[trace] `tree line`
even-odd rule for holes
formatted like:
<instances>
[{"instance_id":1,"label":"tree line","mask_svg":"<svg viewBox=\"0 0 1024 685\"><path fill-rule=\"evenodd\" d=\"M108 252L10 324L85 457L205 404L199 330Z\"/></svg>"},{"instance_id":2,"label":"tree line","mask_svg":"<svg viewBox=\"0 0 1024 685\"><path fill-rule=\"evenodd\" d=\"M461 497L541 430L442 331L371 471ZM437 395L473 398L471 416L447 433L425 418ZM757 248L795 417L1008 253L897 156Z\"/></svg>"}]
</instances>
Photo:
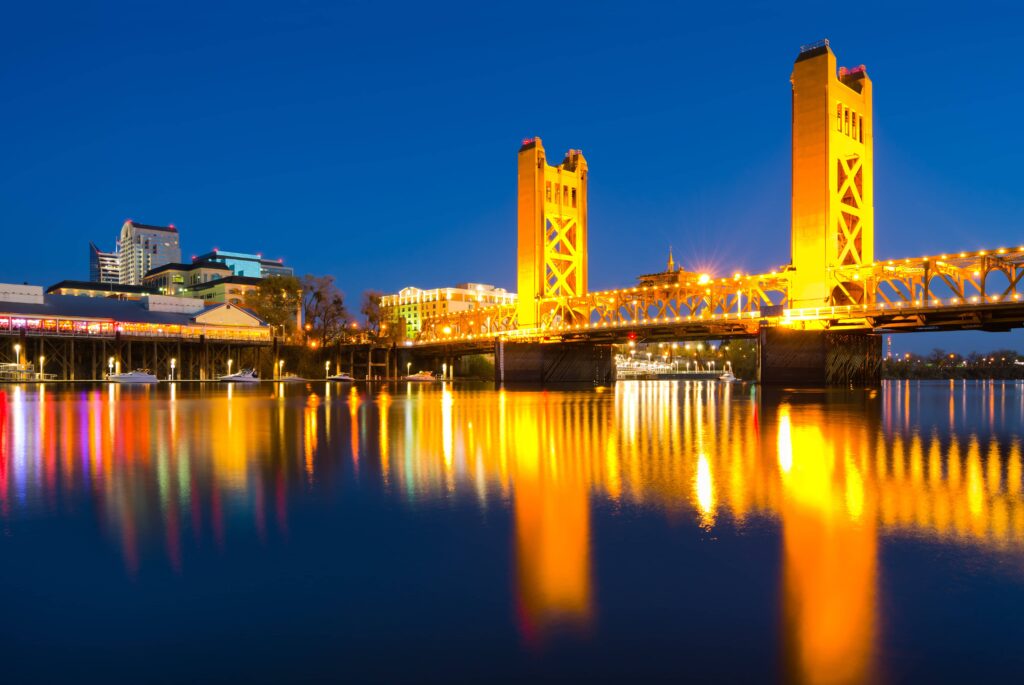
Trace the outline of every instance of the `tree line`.
<instances>
[{"instance_id":1,"label":"tree line","mask_svg":"<svg viewBox=\"0 0 1024 685\"><path fill-rule=\"evenodd\" d=\"M380 303L382 294L374 290L363 291L358 313L364 319L362 324L348 309L343 292L337 287L333 276L304 276L276 275L265 278L259 286L245 295L244 306L274 329L275 334L292 343L321 348L344 342L388 342L404 331L404 326L390 326L381 317Z\"/></svg>"},{"instance_id":2,"label":"tree line","mask_svg":"<svg viewBox=\"0 0 1024 685\"><path fill-rule=\"evenodd\" d=\"M1024 359L1014 350L997 350L984 354L975 352L965 355L950 352L937 348L927 355L909 353L883 361L883 377L897 379L1024 379Z\"/></svg>"}]
</instances>

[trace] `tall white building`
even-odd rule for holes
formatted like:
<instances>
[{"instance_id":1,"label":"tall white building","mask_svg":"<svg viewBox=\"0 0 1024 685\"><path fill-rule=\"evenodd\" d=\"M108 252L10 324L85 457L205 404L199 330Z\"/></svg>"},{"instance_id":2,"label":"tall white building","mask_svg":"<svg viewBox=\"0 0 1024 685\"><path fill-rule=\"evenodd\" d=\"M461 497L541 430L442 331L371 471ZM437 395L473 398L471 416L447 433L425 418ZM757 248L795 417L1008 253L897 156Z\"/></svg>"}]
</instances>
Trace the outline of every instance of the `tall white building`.
<instances>
[{"instance_id":1,"label":"tall white building","mask_svg":"<svg viewBox=\"0 0 1024 685\"><path fill-rule=\"evenodd\" d=\"M130 285L142 285L144 275L152 269L166 264L182 262L178 231L173 225L165 226L156 226L143 224L130 220L123 223L118 244L119 270L120 283Z\"/></svg>"}]
</instances>

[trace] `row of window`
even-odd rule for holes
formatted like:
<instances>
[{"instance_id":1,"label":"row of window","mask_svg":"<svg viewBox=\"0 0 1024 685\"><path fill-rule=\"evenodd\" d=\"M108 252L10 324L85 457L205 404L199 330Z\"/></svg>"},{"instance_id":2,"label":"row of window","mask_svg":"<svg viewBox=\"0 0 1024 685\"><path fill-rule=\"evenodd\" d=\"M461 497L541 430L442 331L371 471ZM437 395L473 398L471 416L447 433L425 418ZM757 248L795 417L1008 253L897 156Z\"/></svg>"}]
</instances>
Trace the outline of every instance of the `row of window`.
<instances>
[{"instance_id":1,"label":"row of window","mask_svg":"<svg viewBox=\"0 0 1024 685\"><path fill-rule=\"evenodd\" d=\"M553 189L552 193L552 181L546 181L546 201L551 202L560 202L565 205L571 205L572 209L577 207L577 189L564 184L554 183Z\"/></svg>"},{"instance_id":2,"label":"row of window","mask_svg":"<svg viewBox=\"0 0 1024 685\"><path fill-rule=\"evenodd\" d=\"M858 114L841 103L837 103L836 112L836 130L850 137L859 142L863 143L863 117Z\"/></svg>"}]
</instances>

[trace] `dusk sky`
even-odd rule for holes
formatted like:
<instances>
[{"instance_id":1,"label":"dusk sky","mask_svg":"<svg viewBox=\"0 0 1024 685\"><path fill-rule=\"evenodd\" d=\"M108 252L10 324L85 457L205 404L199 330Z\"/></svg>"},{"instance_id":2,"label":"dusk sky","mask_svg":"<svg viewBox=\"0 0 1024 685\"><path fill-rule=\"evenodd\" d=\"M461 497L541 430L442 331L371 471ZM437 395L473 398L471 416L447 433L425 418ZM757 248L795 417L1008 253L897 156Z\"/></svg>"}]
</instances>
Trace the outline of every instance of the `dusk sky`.
<instances>
[{"instance_id":1,"label":"dusk sky","mask_svg":"<svg viewBox=\"0 0 1024 685\"><path fill-rule=\"evenodd\" d=\"M394 291L404 286L435 287L473 280L515 289L516 152L523 137L541 136L553 164L570 148L581 148L589 164L590 283L594 289L632 285L637 275L663 269L669 244L687 269L764 272L789 261L790 163L790 71L800 46L827 36L842 66L865 64L874 84L876 258L898 257L1024 244L1021 28L1024 12L1018 4L788 3L538 3L192 3L5 3L0 18L0 227L7 249L0 251L0 281L48 285L63 279L86 279L89 240L109 250L124 219L179 227L184 257L217 248L282 257L299 274L333 274L355 308L363 289ZM1022 348L1024 335L969 334L896 336L894 350Z\"/></svg>"}]
</instances>

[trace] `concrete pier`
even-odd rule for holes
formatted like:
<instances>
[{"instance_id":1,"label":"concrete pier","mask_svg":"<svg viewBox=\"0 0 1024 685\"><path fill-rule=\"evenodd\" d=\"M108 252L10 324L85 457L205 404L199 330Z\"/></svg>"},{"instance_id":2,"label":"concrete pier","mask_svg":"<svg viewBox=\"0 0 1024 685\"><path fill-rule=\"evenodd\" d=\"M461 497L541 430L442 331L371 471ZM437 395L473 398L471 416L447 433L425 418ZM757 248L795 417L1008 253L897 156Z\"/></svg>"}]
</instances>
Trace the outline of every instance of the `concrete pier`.
<instances>
[{"instance_id":1,"label":"concrete pier","mask_svg":"<svg viewBox=\"0 0 1024 685\"><path fill-rule=\"evenodd\" d=\"M881 380L882 340L880 335L863 332L802 331L785 328L762 328L759 337L759 383L769 386L851 386L865 387L879 385Z\"/></svg>"},{"instance_id":2,"label":"concrete pier","mask_svg":"<svg viewBox=\"0 0 1024 685\"><path fill-rule=\"evenodd\" d=\"M609 385L615 380L612 344L581 342L566 342L555 344L544 343L508 342L498 341L495 350L495 384L506 384L554 385L587 383L598 385Z\"/></svg>"}]
</instances>

